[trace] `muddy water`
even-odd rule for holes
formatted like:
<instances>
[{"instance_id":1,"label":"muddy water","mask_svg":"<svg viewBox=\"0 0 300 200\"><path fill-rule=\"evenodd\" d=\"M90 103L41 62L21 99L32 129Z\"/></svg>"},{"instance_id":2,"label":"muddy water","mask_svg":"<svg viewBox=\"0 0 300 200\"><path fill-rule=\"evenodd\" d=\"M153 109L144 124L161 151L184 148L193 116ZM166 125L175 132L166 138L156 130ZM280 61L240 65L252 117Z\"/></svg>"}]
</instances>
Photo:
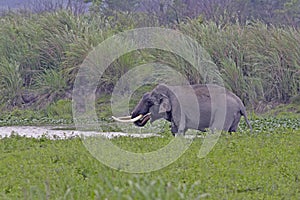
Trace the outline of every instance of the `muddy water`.
<instances>
[{"instance_id":1,"label":"muddy water","mask_svg":"<svg viewBox=\"0 0 300 200\"><path fill-rule=\"evenodd\" d=\"M45 137L51 139L67 139L75 137L90 136L103 136L108 138L112 138L124 136L130 137L143 138L156 136L160 136L156 134L147 133L145 134L130 134L119 132L104 132L88 131L68 130L64 127L48 127L26 126L11 126L9 127L0 127L0 138L9 137L12 135L18 135L27 137L32 138L36 138Z\"/></svg>"}]
</instances>

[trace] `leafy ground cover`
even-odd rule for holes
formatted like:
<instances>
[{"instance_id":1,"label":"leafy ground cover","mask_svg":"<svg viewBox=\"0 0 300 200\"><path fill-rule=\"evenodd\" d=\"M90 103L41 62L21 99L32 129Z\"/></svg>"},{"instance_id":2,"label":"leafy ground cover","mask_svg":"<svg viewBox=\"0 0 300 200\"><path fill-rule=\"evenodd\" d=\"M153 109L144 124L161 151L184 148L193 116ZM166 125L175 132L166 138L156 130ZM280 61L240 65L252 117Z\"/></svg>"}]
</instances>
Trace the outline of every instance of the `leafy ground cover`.
<instances>
[{"instance_id":1,"label":"leafy ground cover","mask_svg":"<svg viewBox=\"0 0 300 200\"><path fill-rule=\"evenodd\" d=\"M59 100L58 102L52 103L43 109L20 109L16 108L10 111L0 111L0 126L33 125L50 125L48 124L54 125L69 124L73 123L72 109L72 105L70 100Z\"/></svg>"},{"instance_id":2,"label":"leafy ground cover","mask_svg":"<svg viewBox=\"0 0 300 200\"><path fill-rule=\"evenodd\" d=\"M252 120L252 123L256 131L252 135L248 131L244 131L242 122L240 132L233 134L223 133L213 150L204 159L198 159L197 154L204 139L195 138L190 148L178 160L162 170L143 174L131 174L112 169L104 165L90 155L79 138L66 140L30 139L17 136L0 139L0 199L300 199L300 127L299 118L284 119L276 118ZM134 152L148 152L153 151L167 144L172 138L170 132L165 132L162 138L156 138L138 139L122 137L112 140L118 147ZM278 124L286 124L286 126L278 126Z\"/></svg>"}]
</instances>

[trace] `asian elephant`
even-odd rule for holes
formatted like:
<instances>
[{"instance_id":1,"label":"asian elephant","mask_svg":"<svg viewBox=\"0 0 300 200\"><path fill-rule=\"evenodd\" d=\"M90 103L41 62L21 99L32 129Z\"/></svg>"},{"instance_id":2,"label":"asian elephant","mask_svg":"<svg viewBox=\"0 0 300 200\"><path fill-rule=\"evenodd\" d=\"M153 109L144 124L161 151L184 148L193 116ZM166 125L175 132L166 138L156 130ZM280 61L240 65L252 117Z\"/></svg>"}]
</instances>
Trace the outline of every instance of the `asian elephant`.
<instances>
[{"instance_id":1,"label":"asian elephant","mask_svg":"<svg viewBox=\"0 0 300 200\"><path fill-rule=\"evenodd\" d=\"M138 126L143 126L150 120L152 122L161 118L165 119L171 123L171 132L175 135L184 135L187 129L194 129L202 131L206 131L206 129L214 130L214 129L232 132L236 131L242 115L244 116L245 120L252 132L252 128L247 117L245 107L240 98L231 92L220 86L209 84L203 85L203 84L179 86L168 86L164 84L157 85L151 92L146 92L133 110L131 116L118 118L112 117L119 122L132 122Z\"/></svg>"}]
</instances>

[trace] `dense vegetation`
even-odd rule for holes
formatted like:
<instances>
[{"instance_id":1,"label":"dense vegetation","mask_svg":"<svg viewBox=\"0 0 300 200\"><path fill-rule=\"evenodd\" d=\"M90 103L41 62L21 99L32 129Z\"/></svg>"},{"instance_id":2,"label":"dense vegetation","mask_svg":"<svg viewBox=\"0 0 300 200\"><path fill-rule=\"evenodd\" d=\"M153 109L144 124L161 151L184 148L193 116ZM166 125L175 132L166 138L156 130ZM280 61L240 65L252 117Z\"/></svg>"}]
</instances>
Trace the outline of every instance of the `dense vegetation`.
<instances>
[{"instance_id":1,"label":"dense vegetation","mask_svg":"<svg viewBox=\"0 0 300 200\"><path fill-rule=\"evenodd\" d=\"M226 87L241 97L247 106L258 112L262 112L282 103L265 115L259 117L253 112L249 112L254 131L251 135L242 119L238 133L223 133L213 150L202 160L196 156L204 139L195 137L192 145L180 159L162 170L145 174L129 174L112 169L104 165L91 156L79 138L63 140L50 140L45 137L38 139L21 137L15 134L9 138L0 138L0 199L203 199L300 199L299 157L300 125L300 56L299 1L291 0L266 1L254 0L173 0L168 1L156 0L89 0L79 1L61 0L62 4L43 4L41 0L36 0L30 10L1 13L0 21L0 126L19 125L66 124L72 123L72 110L71 103L73 84L80 65L91 50L103 41L113 35L133 28L155 26L176 29L198 41L209 53L220 71ZM185 75L191 83L204 82L192 69L191 65L178 56L170 53L152 49L135 51L124 55L112 63L101 79L98 90L97 108L99 117L104 120L109 130L118 127L107 117L111 115L110 104L110 95L115 84L122 75L137 65L152 62L167 64ZM122 137L110 140L118 146L131 152L150 152L160 148L170 142L173 138L167 126L160 136L146 139ZM150 86L138 90L132 97L138 99L145 90L149 90ZM89 1L89 13L83 6Z\"/></svg>"},{"instance_id":2,"label":"dense vegetation","mask_svg":"<svg viewBox=\"0 0 300 200\"><path fill-rule=\"evenodd\" d=\"M254 125L257 134L250 134L242 129L237 133L231 135L223 133L218 142L211 152L203 160L196 157L204 139L196 138L190 147L181 158L164 169L146 174L131 174L112 169L104 165L92 157L79 138L51 141L46 138L32 139L21 137L16 135L9 138L1 138L0 143L0 199L145 199L149 200L156 199L247 199L300 199L299 181L300 173L299 169L300 133L298 120L286 119L256 119ZM162 133L162 137L156 137L145 139L123 137L111 140L113 143L123 149L133 152L150 152L160 148L170 142L173 138L170 133Z\"/></svg>"},{"instance_id":3,"label":"dense vegetation","mask_svg":"<svg viewBox=\"0 0 300 200\"><path fill-rule=\"evenodd\" d=\"M218 22L234 22L238 21L244 24L248 21L259 19L268 24L284 25L299 26L299 16L300 12L299 8L300 4L299 0L278 0L276 1L268 0L195 0L83 0L86 2L93 2L93 10L104 13L106 15L110 15L115 11L119 11L132 13L137 12L144 12L148 15L157 17L162 24L177 23L184 21L188 18L196 18L200 16L206 20ZM76 2L81 2L80 0Z\"/></svg>"},{"instance_id":4,"label":"dense vegetation","mask_svg":"<svg viewBox=\"0 0 300 200\"><path fill-rule=\"evenodd\" d=\"M128 29L147 26L164 26L170 28L175 28L196 39L210 54L213 60L217 65L228 88L240 96L247 105L254 109L258 108L262 111L268 104L287 103L292 101L297 102L300 89L300 66L299 68L300 43L299 28L291 26L277 26L263 22L255 21L244 23L238 21L206 20L200 16L183 20L177 23L171 23L161 22L155 15L151 16L141 12L111 12L109 17L100 12L93 11L79 14L69 9L34 13L25 11L19 13L9 12L1 16L0 39L0 84L1 90L0 103L4 109L36 107L40 109L60 99L70 99L74 80L79 66L90 51L104 40L112 35ZM127 71L138 64L154 61L164 63L182 71L192 83L203 81L196 79L189 69L190 65L181 61L179 57L163 52L138 51L124 55L112 64L107 72L103 77L99 90L109 94L118 78ZM102 5L94 3L93 5Z\"/></svg>"}]
</instances>

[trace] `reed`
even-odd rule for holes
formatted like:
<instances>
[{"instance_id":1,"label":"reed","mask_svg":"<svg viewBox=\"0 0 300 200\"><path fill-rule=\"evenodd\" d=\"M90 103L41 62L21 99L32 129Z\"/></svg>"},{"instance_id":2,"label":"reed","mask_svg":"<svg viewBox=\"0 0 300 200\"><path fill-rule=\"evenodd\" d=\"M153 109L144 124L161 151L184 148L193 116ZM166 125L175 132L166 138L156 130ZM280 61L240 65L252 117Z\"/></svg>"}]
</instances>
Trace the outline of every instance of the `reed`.
<instances>
[{"instance_id":1,"label":"reed","mask_svg":"<svg viewBox=\"0 0 300 200\"><path fill-rule=\"evenodd\" d=\"M109 18L97 13L76 15L65 10L48 13L41 13L37 14L27 13L20 14L12 13L1 16L0 39L0 60L1 94L0 101L7 106L22 106L22 94L30 89L33 93L37 93L39 101L46 98L44 94L50 91L60 91L59 98L47 98L50 102L64 97L63 93L72 89L72 86L81 63L89 52L108 37L128 29L151 25L159 25L157 19L138 14L128 14L116 13ZM212 60L216 65L224 82L226 87L236 93L249 106L254 108L261 102L267 102L288 103L292 97L297 96L300 91L300 36L299 29L291 27L278 27L259 22L252 22L245 25L238 23L220 23L195 19L190 19L177 25L176 29L197 40L210 55ZM192 83L208 82L202 77L183 59L179 56L159 50L152 49L133 52L124 55L115 61L104 74L101 80L102 91L110 92L119 77L135 66L149 62L156 62L169 65L180 72ZM42 92L36 88L48 88ZM5 95L7 92L13 96ZM12 101L7 101L8 97Z\"/></svg>"}]
</instances>

